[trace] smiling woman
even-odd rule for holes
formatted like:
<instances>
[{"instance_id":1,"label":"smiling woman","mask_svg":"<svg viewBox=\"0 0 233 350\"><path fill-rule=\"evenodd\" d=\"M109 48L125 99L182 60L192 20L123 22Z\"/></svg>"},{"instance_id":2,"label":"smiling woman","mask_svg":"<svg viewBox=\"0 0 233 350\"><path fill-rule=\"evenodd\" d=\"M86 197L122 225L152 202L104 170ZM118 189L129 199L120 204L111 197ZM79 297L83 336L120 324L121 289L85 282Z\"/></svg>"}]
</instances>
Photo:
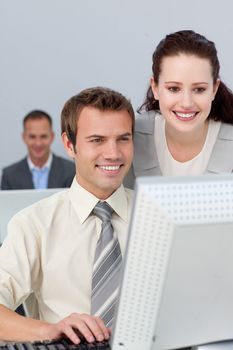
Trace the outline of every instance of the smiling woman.
<instances>
[{"instance_id":1,"label":"smiling woman","mask_svg":"<svg viewBox=\"0 0 233 350\"><path fill-rule=\"evenodd\" d=\"M144 103L138 111L141 115L137 116L135 131L135 156L132 170L125 183L132 188L134 176L153 175L195 175L208 172L215 173L233 172L233 159L231 155L233 150L233 94L219 78L219 71L220 67L214 43L203 36L190 30L184 30L167 35L158 45L153 55L153 73Z\"/></svg>"}]
</instances>

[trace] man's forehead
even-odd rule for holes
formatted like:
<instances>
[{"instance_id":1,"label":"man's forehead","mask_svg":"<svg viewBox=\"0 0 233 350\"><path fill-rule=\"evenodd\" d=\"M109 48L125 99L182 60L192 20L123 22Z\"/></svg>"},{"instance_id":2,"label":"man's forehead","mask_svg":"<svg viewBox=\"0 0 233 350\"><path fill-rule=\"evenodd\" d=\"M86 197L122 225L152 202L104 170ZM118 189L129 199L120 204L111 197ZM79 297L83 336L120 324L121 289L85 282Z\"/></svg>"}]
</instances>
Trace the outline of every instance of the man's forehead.
<instances>
[{"instance_id":1,"label":"man's forehead","mask_svg":"<svg viewBox=\"0 0 233 350\"><path fill-rule=\"evenodd\" d=\"M48 135L52 133L52 129L48 127L46 128L32 128L26 127L24 130L24 134L26 134L30 136L43 136Z\"/></svg>"},{"instance_id":2,"label":"man's forehead","mask_svg":"<svg viewBox=\"0 0 233 350\"><path fill-rule=\"evenodd\" d=\"M33 120L31 121L27 121L24 126L24 130L32 130L32 132L40 132L41 130L44 131L50 131L52 129L51 126L47 120L44 121L40 120Z\"/></svg>"},{"instance_id":3,"label":"man's forehead","mask_svg":"<svg viewBox=\"0 0 233 350\"><path fill-rule=\"evenodd\" d=\"M47 118L44 117L42 118L29 119L25 121L24 125L25 129L27 127L34 127L39 125L42 126L42 125L44 126L51 127L51 125Z\"/></svg>"},{"instance_id":4,"label":"man's forehead","mask_svg":"<svg viewBox=\"0 0 233 350\"><path fill-rule=\"evenodd\" d=\"M95 123L99 125L103 125L107 123L106 122L110 121L112 124L114 121L113 127L116 125L122 124L122 121L130 119L131 120L132 120L131 116L127 110L109 110L111 109L104 110L100 110L96 108L90 107L85 107L81 112L78 118L77 119L77 126L85 125L85 127L89 125L91 124L89 123Z\"/></svg>"}]
</instances>

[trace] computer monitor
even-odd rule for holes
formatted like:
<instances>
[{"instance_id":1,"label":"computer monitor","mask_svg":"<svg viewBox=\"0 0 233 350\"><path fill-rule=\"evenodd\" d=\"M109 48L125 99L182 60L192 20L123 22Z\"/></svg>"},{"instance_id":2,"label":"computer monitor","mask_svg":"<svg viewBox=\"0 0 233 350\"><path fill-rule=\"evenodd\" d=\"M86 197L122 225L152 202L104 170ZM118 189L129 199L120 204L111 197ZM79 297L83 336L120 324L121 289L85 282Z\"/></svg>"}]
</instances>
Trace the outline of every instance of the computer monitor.
<instances>
[{"instance_id":1,"label":"computer monitor","mask_svg":"<svg viewBox=\"0 0 233 350\"><path fill-rule=\"evenodd\" d=\"M5 190L0 191L0 243L2 243L7 233L7 227L8 223L12 216L22 209L42 199L59 191L64 190L63 188L59 188L55 189L51 189L37 190L32 189L26 190Z\"/></svg>"},{"instance_id":2,"label":"computer monitor","mask_svg":"<svg viewBox=\"0 0 233 350\"><path fill-rule=\"evenodd\" d=\"M148 177L138 178L136 182L136 191L127 247L121 288L111 346L113 350L155 350L180 348L230 339L233 339L233 175L204 175L192 177Z\"/></svg>"}]
</instances>

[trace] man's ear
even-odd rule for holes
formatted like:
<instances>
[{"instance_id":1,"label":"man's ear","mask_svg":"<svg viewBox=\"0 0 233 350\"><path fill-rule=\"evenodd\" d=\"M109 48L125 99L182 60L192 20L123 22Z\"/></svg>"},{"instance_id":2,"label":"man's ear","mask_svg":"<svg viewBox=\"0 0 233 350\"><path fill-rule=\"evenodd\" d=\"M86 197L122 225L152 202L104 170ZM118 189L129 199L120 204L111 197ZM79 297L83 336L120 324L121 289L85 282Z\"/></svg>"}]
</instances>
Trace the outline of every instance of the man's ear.
<instances>
[{"instance_id":1,"label":"man's ear","mask_svg":"<svg viewBox=\"0 0 233 350\"><path fill-rule=\"evenodd\" d=\"M74 147L72 143L67 136L66 132L62 133L62 138L63 144L65 148L67 153L71 158L75 158L75 154L76 154Z\"/></svg>"},{"instance_id":2,"label":"man's ear","mask_svg":"<svg viewBox=\"0 0 233 350\"><path fill-rule=\"evenodd\" d=\"M158 93L158 88L156 83L155 82L153 77L151 77L150 81L150 85L155 99L158 100L159 100Z\"/></svg>"},{"instance_id":3,"label":"man's ear","mask_svg":"<svg viewBox=\"0 0 233 350\"><path fill-rule=\"evenodd\" d=\"M23 141L25 144L25 131L23 131L21 135Z\"/></svg>"}]
</instances>

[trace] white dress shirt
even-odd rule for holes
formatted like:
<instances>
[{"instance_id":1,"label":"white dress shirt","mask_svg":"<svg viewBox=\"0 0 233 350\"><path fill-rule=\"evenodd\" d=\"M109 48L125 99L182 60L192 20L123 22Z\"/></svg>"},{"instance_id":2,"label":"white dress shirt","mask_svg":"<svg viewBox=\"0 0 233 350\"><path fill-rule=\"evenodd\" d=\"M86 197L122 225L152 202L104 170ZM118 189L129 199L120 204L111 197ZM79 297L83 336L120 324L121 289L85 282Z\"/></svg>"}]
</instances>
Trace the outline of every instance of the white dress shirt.
<instances>
[{"instance_id":1,"label":"white dress shirt","mask_svg":"<svg viewBox=\"0 0 233 350\"><path fill-rule=\"evenodd\" d=\"M41 167L36 166L32 161L28 155L27 159L28 165L32 175L32 179L34 186L35 189L44 189L48 188L48 182L49 174L52 162L53 157L51 151L50 153L47 162Z\"/></svg>"},{"instance_id":2,"label":"white dress shirt","mask_svg":"<svg viewBox=\"0 0 233 350\"><path fill-rule=\"evenodd\" d=\"M11 220L9 224L8 234L0 250L0 303L12 309L16 308L30 293L34 292L38 301L39 309L39 318L51 322L56 322L73 312L86 313L90 314L90 303L92 272L92 266L96 245L101 229L101 220L91 213L99 199L78 185L75 178L70 188L40 201L16 214ZM132 201L132 191L121 186L106 200L114 210L112 221L113 228L118 237L122 252L124 254Z\"/></svg>"},{"instance_id":3,"label":"white dress shirt","mask_svg":"<svg viewBox=\"0 0 233 350\"><path fill-rule=\"evenodd\" d=\"M219 121L209 120L207 136L204 144L200 152L193 159L183 162L178 161L173 158L168 148L166 139L165 130L165 120L163 116L158 113L155 118L155 141L159 164L163 176L169 176L199 175L205 173L215 144L217 139L221 124Z\"/></svg>"}]
</instances>

